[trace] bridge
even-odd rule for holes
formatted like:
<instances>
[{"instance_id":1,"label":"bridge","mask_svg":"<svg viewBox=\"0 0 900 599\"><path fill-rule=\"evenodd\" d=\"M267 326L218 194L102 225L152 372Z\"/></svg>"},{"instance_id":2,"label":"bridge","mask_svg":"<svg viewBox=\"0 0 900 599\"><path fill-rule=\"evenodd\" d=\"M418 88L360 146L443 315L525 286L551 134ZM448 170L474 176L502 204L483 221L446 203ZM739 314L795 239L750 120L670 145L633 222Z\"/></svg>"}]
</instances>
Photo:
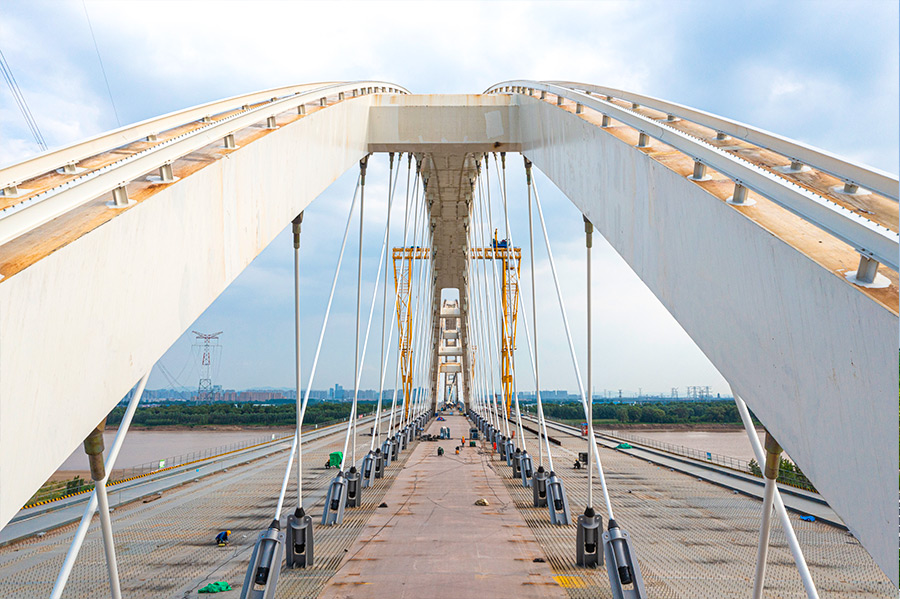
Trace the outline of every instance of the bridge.
<instances>
[{"instance_id":1,"label":"bridge","mask_svg":"<svg viewBox=\"0 0 900 599\"><path fill-rule=\"evenodd\" d=\"M190 593L217 571L229 571L247 597L419 594L424 584L439 585L437 595L519 588L526 596L758 596L774 583L784 596L818 596L819 590L894 594L897 583L895 405L898 310L898 179L893 176L745 124L652 97L578 82L506 81L475 95L417 95L391 82L363 81L290 86L221 100L131 125L0 169L0 525L6 525L71 452L84 442L97 484L73 539L50 536L8 572L15 596L62 596L83 542L105 578L85 574L68 584L86 596ZM395 311L381 316L397 334L399 396L379 407L371 437L359 434L357 421L316 444L299 433L263 466L228 474L243 491L231 498L217 482L188 484L164 505L187 526L197 518L192 501L215 511L217 501L251 520L242 551L221 562L201 564L182 534L153 544L127 516L159 523L166 511L116 510L114 531L105 484L153 364L280 231L293 222L299 322L299 253L305 208L348 169L360 169L338 264L340 269L356 206L365 221L366 167L371 160L390 160L391 202L403 203L402 246L388 253L386 229L379 275L395 286ZM554 264L533 169L542 171L584 215L588 265L593 231L605 238L669 311L730 384L765 478L758 500L742 496L612 449L589 428L587 438L547 426L539 394L537 422L523 418L516 393L540 375L541 355L532 300L537 293L555 294L565 321L565 304L556 275L538 285L519 269L542 243ZM823 523L804 529L773 477L782 449L799 465L860 550ZM106 415L139 382L112 449L97 443ZM425 436L446 427L454 440L478 429L476 445L439 458ZM365 313L361 285L357 292L356 383L374 315ZM312 471L309 457L336 448L345 450L339 475ZM566 332L587 420L591 371L580 373L567 319ZM527 177L527 205L506 195L506 177ZM302 420L319 353L304 391L297 356L298 424ZM510 230L508 213L528 211L530 230ZM560 467L587 447L585 472ZM513 363L523 333L532 364ZM422 538L436 512L420 506L429 503L442 509L432 537ZM767 431L764 447L755 434L749 409ZM181 578L164 586L164 562ZM314 534L317 556L297 539ZM446 289L459 290L457 303L442 301ZM96 510L103 535L89 535ZM857 573L850 583L834 571Z\"/></svg>"}]
</instances>

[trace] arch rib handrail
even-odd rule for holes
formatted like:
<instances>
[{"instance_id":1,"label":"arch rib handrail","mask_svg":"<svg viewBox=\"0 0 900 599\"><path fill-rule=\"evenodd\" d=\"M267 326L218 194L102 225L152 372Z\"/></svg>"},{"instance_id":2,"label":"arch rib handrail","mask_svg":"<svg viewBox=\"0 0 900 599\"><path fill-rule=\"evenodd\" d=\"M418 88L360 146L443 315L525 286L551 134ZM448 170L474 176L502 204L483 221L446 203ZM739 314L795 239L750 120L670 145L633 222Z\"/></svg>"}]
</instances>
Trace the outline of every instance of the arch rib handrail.
<instances>
[{"instance_id":1,"label":"arch rib handrail","mask_svg":"<svg viewBox=\"0 0 900 599\"><path fill-rule=\"evenodd\" d=\"M337 86L366 87L388 87L402 94L409 94L408 90L392 83L376 81L360 81L356 82L325 82L279 87L231 97L180 110L108 131L70 145L52 149L20 162L0 167L0 190L20 184L61 167L122 146L182 125L247 105L314 91L326 91Z\"/></svg>"},{"instance_id":2,"label":"arch rib handrail","mask_svg":"<svg viewBox=\"0 0 900 599\"><path fill-rule=\"evenodd\" d=\"M897 272L900 255L900 235L829 200L745 160L730 154L704 141L650 118L600 98L553 84L524 80L499 82L484 93L495 93L507 88L524 88L548 92L591 108L678 150L785 208L826 232L843 241L865 256L870 257Z\"/></svg>"},{"instance_id":3,"label":"arch rib handrail","mask_svg":"<svg viewBox=\"0 0 900 599\"><path fill-rule=\"evenodd\" d=\"M81 205L147 174L188 154L249 126L297 107L325 94L333 95L371 87L369 82L355 82L343 84L333 84L277 99L255 108L251 108L213 122L202 127L161 142L151 147L30 197L17 204L0 211L0 245ZM391 84L393 89L401 89ZM405 89L399 93L408 93Z\"/></svg>"},{"instance_id":4,"label":"arch rib handrail","mask_svg":"<svg viewBox=\"0 0 900 599\"><path fill-rule=\"evenodd\" d=\"M607 95L675 116L772 151L827 173L844 181L852 183L896 201L900 200L900 183L897 176L867 165L856 164L844 158L821 149L738 121L730 120L708 112L653 97L608 87L565 81L548 81L553 84L572 89Z\"/></svg>"}]
</instances>

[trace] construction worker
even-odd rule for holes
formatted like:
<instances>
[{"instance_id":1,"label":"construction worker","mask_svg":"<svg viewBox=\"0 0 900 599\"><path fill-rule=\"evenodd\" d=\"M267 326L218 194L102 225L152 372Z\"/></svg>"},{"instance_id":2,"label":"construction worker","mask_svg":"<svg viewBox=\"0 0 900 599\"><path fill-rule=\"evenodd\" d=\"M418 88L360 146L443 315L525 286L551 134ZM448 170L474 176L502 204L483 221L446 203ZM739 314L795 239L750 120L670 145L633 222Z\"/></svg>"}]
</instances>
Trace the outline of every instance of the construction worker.
<instances>
[{"instance_id":1,"label":"construction worker","mask_svg":"<svg viewBox=\"0 0 900 599\"><path fill-rule=\"evenodd\" d=\"M222 531L216 535L215 540L219 547L223 547L227 546L228 542L228 538L231 533L230 529L229 530Z\"/></svg>"}]
</instances>

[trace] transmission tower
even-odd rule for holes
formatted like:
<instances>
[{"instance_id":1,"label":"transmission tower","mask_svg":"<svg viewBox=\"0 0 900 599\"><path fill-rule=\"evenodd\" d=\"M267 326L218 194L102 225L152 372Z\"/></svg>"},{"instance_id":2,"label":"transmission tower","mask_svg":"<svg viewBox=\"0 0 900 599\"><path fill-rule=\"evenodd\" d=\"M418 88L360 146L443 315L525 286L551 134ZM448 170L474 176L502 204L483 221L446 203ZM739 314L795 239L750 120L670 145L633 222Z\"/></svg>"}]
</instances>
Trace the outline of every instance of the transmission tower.
<instances>
[{"instance_id":1,"label":"transmission tower","mask_svg":"<svg viewBox=\"0 0 900 599\"><path fill-rule=\"evenodd\" d=\"M194 345L201 349L201 355L200 376L198 388L198 401L207 402L212 400L211 359L212 347L218 346L218 336L224 333L222 331L212 334L208 334L192 331L195 335L198 343ZM217 341L212 345L211 341Z\"/></svg>"}]
</instances>

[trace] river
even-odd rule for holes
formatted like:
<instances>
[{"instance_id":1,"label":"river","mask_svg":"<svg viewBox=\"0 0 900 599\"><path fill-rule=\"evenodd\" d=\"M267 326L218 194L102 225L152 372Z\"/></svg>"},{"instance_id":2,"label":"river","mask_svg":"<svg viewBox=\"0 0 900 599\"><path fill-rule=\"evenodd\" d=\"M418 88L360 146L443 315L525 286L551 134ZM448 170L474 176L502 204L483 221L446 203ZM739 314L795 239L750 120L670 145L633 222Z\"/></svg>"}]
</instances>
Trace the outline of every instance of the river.
<instances>
[{"instance_id":1,"label":"river","mask_svg":"<svg viewBox=\"0 0 900 599\"><path fill-rule=\"evenodd\" d=\"M128 432L115 465L116 470L129 468L147 463L171 459L188 453L205 451L234 444L271 439L274 434L280 437L291 434L289 430L223 430L194 430L132 430ZM59 471L76 472L85 472L89 470L88 459L80 445L61 466ZM116 430L104 432L104 440L107 451L112 445Z\"/></svg>"}]
</instances>

